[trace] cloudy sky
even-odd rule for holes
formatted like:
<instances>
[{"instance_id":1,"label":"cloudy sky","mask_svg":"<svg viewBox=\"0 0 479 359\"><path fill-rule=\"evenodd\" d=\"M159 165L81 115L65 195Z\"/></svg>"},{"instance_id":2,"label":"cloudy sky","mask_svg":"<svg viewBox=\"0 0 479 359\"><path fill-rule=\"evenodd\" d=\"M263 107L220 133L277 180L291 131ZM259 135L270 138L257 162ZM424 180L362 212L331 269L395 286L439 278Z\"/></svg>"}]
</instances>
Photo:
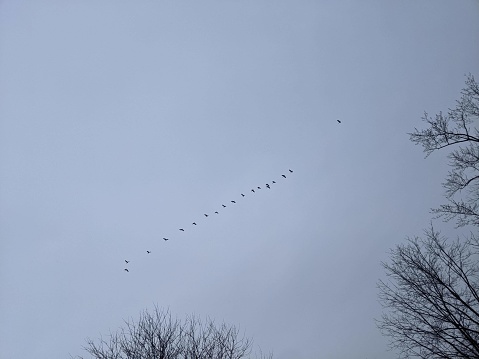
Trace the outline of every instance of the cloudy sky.
<instances>
[{"instance_id":1,"label":"cloudy sky","mask_svg":"<svg viewBox=\"0 0 479 359\"><path fill-rule=\"evenodd\" d=\"M60 358L81 354L86 337L96 338L120 327L126 318L138 318L139 312L157 305L181 317L191 313L240 326L264 352L273 351L277 359L395 358L373 322L381 313L376 287L388 250L408 236L420 235L431 219L428 209L442 202L441 182L448 171L443 154L434 154L425 161L422 149L411 144L406 133L420 126L424 110L432 114L454 106L469 71L479 77L479 4L478 0L444 1L264 1L260 0L192 1L49 1L4 0L0 2L0 324L1 358ZM126 273L124 259L131 260Z\"/></svg>"}]
</instances>

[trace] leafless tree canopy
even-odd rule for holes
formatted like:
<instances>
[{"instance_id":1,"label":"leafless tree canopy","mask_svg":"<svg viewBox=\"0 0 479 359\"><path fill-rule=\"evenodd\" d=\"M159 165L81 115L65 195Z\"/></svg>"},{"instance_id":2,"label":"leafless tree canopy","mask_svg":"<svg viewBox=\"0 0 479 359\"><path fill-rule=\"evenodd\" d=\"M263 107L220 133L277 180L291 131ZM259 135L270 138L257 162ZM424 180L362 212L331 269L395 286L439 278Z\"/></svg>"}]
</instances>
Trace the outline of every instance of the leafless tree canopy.
<instances>
[{"instance_id":1,"label":"leafless tree canopy","mask_svg":"<svg viewBox=\"0 0 479 359\"><path fill-rule=\"evenodd\" d=\"M108 339L101 338L98 342L88 339L85 349L93 358L100 359L237 359L250 357L252 343L251 339L242 336L236 327L224 324L218 325L209 319L204 323L194 316L187 317L184 321L172 318L171 314L155 308L155 312L151 314L146 311L142 313L138 322L129 321L125 322L126 327L116 332L110 334Z\"/></svg>"},{"instance_id":2,"label":"leafless tree canopy","mask_svg":"<svg viewBox=\"0 0 479 359\"><path fill-rule=\"evenodd\" d=\"M449 110L447 115L440 113L431 119L426 112L423 119L428 124L428 128L421 130L415 129L415 132L410 134L411 142L422 145L428 157L432 152L451 146L454 148L449 155L451 169L443 185L446 190L447 203L432 211L446 220L456 218L458 227L470 224L479 226L479 131L478 127L479 117L479 86L472 75L469 75L466 81L466 88L462 90L462 95L455 108ZM456 198L461 194L464 198Z\"/></svg>"},{"instance_id":3,"label":"leafless tree canopy","mask_svg":"<svg viewBox=\"0 0 479 359\"><path fill-rule=\"evenodd\" d=\"M455 359L462 358L479 358L479 240L473 232L469 238L449 242L430 226L422 238L408 239L406 243L398 246L390 252L390 263L382 263L387 275L387 279L378 283L380 301L384 309L381 319L377 320L378 326L385 335L389 337L391 347L398 350L401 358ZM447 221L455 218L457 226L471 225L479 227L479 131L477 126L479 118L479 87L473 76L469 75L464 89L455 109L450 110L446 116L439 112L434 119L425 114L424 119L429 127L424 130L416 130L410 136L412 141L423 146L427 156L435 151L451 146L449 157L451 169L444 184L448 203L432 211Z\"/></svg>"},{"instance_id":4,"label":"leafless tree canopy","mask_svg":"<svg viewBox=\"0 0 479 359\"><path fill-rule=\"evenodd\" d=\"M391 263L381 263L386 270L389 281L380 281L378 285L380 291L379 300L386 310L378 324L383 333L391 338L391 347L399 350L402 358L416 357L423 358L479 358L479 267L478 263L479 241L473 236L464 242L458 240L449 245L433 228L425 232L425 239L413 238L391 251Z\"/></svg>"}]
</instances>

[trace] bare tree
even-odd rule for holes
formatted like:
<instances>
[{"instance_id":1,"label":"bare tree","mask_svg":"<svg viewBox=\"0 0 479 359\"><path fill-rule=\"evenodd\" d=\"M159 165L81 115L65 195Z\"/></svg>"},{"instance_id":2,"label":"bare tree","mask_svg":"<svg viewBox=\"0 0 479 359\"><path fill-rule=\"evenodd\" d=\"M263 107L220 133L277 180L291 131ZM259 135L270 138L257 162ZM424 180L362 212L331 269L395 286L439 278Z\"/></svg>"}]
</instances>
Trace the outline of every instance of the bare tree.
<instances>
[{"instance_id":1,"label":"bare tree","mask_svg":"<svg viewBox=\"0 0 479 359\"><path fill-rule=\"evenodd\" d=\"M469 238L449 242L430 226L422 238L407 239L407 243L399 245L390 252L390 263L382 263L388 279L378 281L379 299L384 309L381 319L377 320L377 325L385 335L389 337L391 347L398 350L401 358L415 357L433 359L479 358L479 240L472 232ZM423 119L430 126L424 130L416 130L409 135L412 141L423 146L427 157L433 152L451 146L452 152L448 155L451 169L443 185L448 203L431 211L446 221L456 219L457 227L468 225L479 226L479 132L477 125L479 118L479 87L473 76L469 75L466 81L466 86L455 108L449 111L447 115L440 113L433 119L426 114Z\"/></svg>"},{"instance_id":2,"label":"bare tree","mask_svg":"<svg viewBox=\"0 0 479 359\"><path fill-rule=\"evenodd\" d=\"M449 203L442 205L438 208L431 210L439 217L449 220L453 218L457 218L457 226L472 225L479 226L479 131L478 127L479 117L479 85L470 73L466 81L466 88L461 91L462 95L455 108L449 110L446 116L441 112L431 119L426 112L423 119L430 126L423 130L415 129L415 133L410 133L410 138L414 143L422 145L428 157L432 152L451 146L455 148L449 155L451 169L443 185L446 190L445 194ZM459 194L464 194L463 198L456 198Z\"/></svg>"},{"instance_id":3,"label":"bare tree","mask_svg":"<svg viewBox=\"0 0 479 359\"><path fill-rule=\"evenodd\" d=\"M169 312L161 311L156 306L153 315L146 310L141 314L138 322L130 321L125 322L126 326L115 333L110 333L108 341L102 338L97 342L88 338L85 349L93 358L100 359L233 359L248 358L251 352L252 340L242 335L236 327L223 324L217 326L212 320L208 319L203 323L197 316L189 316L183 321L173 318ZM271 354L268 358L272 358Z\"/></svg>"},{"instance_id":4,"label":"bare tree","mask_svg":"<svg viewBox=\"0 0 479 359\"><path fill-rule=\"evenodd\" d=\"M382 263L389 281L379 281L379 299L386 311L377 322L381 331L391 339L391 348L398 349L401 358L417 357L422 358L479 358L479 267L478 263L479 241L473 235L465 241L456 241L450 244L432 228L425 232L425 239L416 238L408 240L406 244L398 245L391 253L391 263Z\"/></svg>"}]
</instances>

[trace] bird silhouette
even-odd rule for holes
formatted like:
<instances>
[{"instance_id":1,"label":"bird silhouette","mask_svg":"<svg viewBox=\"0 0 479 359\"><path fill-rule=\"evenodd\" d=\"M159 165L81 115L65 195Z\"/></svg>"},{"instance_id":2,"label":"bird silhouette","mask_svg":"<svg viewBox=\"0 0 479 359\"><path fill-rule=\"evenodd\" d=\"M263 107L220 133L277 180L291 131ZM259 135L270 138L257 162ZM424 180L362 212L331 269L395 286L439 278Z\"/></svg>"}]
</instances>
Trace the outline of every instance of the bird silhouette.
<instances>
[{"instance_id":1,"label":"bird silhouette","mask_svg":"<svg viewBox=\"0 0 479 359\"><path fill-rule=\"evenodd\" d=\"M257 188L260 189L262 188L258 186Z\"/></svg>"},{"instance_id":2,"label":"bird silhouette","mask_svg":"<svg viewBox=\"0 0 479 359\"><path fill-rule=\"evenodd\" d=\"M290 168L289 171L290 173L294 173L293 172Z\"/></svg>"},{"instance_id":3,"label":"bird silhouette","mask_svg":"<svg viewBox=\"0 0 479 359\"><path fill-rule=\"evenodd\" d=\"M179 230L184 232L184 229L180 228Z\"/></svg>"},{"instance_id":4,"label":"bird silhouette","mask_svg":"<svg viewBox=\"0 0 479 359\"><path fill-rule=\"evenodd\" d=\"M222 206L223 208L227 208L226 207L223 203Z\"/></svg>"},{"instance_id":5,"label":"bird silhouette","mask_svg":"<svg viewBox=\"0 0 479 359\"><path fill-rule=\"evenodd\" d=\"M237 203L233 200L230 202L235 203Z\"/></svg>"},{"instance_id":6,"label":"bird silhouette","mask_svg":"<svg viewBox=\"0 0 479 359\"><path fill-rule=\"evenodd\" d=\"M215 214L219 214L219 212L217 211L215 211Z\"/></svg>"},{"instance_id":7,"label":"bird silhouette","mask_svg":"<svg viewBox=\"0 0 479 359\"><path fill-rule=\"evenodd\" d=\"M170 239L163 237L163 240L168 241Z\"/></svg>"},{"instance_id":8,"label":"bird silhouette","mask_svg":"<svg viewBox=\"0 0 479 359\"><path fill-rule=\"evenodd\" d=\"M205 217L208 217L208 214L204 214Z\"/></svg>"},{"instance_id":9,"label":"bird silhouette","mask_svg":"<svg viewBox=\"0 0 479 359\"><path fill-rule=\"evenodd\" d=\"M127 260L124 261L128 264L130 262Z\"/></svg>"},{"instance_id":10,"label":"bird silhouette","mask_svg":"<svg viewBox=\"0 0 479 359\"><path fill-rule=\"evenodd\" d=\"M338 118L337 121L338 123L342 123L341 122Z\"/></svg>"},{"instance_id":11,"label":"bird silhouette","mask_svg":"<svg viewBox=\"0 0 479 359\"><path fill-rule=\"evenodd\" d=\"M286 178L286 177L283 173L282 177Z\"/></svg>"},{"instance_id":12,"label":"bird silhouette","mask_svg":"<svg viewBox=\"0 0 479 359\"><path fill-rule=\"evenodd\" d=\"M270 189L270 185L268 184L266 184L266 186L269 190Z\"/></svg>"},{"instance_id":13,"label":"bird silhouette","mask_svg":"<svg viewBox=\"0 0 479 359\"><path fill-rule=\"evenodd\" d=\"M242 197L246 197L245 196L242 192L241 195Z\"/></svg>"},{"instance_id":14,"label":"bird silhouette","mask_svg":"<svg viewBox=\"0 0 479 359\"><path fill-rule=\"evenodd\" d=\"M126 268L125 267L124 271L128 272L130 271Z\"/></svg>"},{"instance_id":15,"label":"bird silhouette","mask_svg":"<svg viewBox=\"0 0 479 359\"><path fill-rule=\"evenodd\" d=\"M197 225L194 221L192 224L193 225Z\"/></svg>"},{"instance_id":16,"label":"bird silhouette","mask_svg":"<svg viewBox=\"0 0 479 359\"><path fill-rule=\"evenodd\" d=\"M254 193L255 193L255 190L253 189L250 190Z\"/></svg>"},{"instance_id":17,"label":"bird silhouette","mask_svg":"<svg viewBox=\"0 0 479 359\"><path fill-rule=\"evenodd\" d=\"M147 254L150 254L151 252L147 250Z\"/></svg>"},{"instance_id":18,"label":"bird silhouette","mask_svg":"<svg viewBox=\"0 0 479 359\"><path fill-rule=\"evenodd\" d=\"M274 184L277 182L273 181L271 182Z\"/></svg>"}]
</instances>

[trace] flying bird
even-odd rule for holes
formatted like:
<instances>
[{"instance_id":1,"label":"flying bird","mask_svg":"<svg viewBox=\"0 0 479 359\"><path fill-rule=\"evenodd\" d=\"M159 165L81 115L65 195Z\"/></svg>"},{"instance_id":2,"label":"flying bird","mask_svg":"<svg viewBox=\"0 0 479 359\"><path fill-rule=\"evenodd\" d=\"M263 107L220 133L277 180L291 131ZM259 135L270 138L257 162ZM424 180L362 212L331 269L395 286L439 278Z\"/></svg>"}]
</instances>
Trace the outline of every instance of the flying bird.
<instances>
[{"instance_id":1,"label":"flying bird","mask_svg":"<svg viewBox=\"0 0 479 359\"><path fill-rule=\"evenodd\" d=\"M217 211L215 211L215 214L219 214L219 212Z\"/></svg>"},{"instance_id":2,"label":"flying bird","mask_svg":"<svg viewBox=\"0 0 479 359\"><path fill-rule=\"evenodd\" d=\"M170 239L163 237L163 240L168 241Z\"/></svg>"},{"instance_id":3,"label":"flying bird","mask_svg":"<svg viewBox=\"0 0 479 359\"><path fill-rule=\"evenodd\" d=\"M204 214L205 217L208 217L208 214Z\"/></svg>"},{"instance_id":4,"label":"flying bird","mask_svg":"<svg viewBox=\"0 0 479 359\"><path fill-rule=\"evenodd\" d=\"M273 181L271 182L274 184L277 182Z\"/></svg>"},{"instance_id":5,"label":"flying bird","mask_svg":"<svg viewBox=\"0 0 479 359\"><path fill-rule=\"evenodd\" d=\"M130 262L127 260L124 261L128 264Z\"/></svg>"},{"instance_id":6,"label":"flying bird","mask_svg":"<svg viewBox=\"0 0 479 359\"><path fill-rule=\"evenodd\" d=\"M290 173L294 173L293 172L290 168L289 171Z\"/></svg>"},{"instance_id":7,"label":"flying bird","mask_svg":"<svg viewBox=\"0 0 479 359\"><path fill-rule=\"evenodd\" d=\"M125 267L124 271L128 272L130 271L126 268Z\"/></svg>"},{"instance_id":8,"label":"flying bird","mask_svg":"<svg viewBox=\"0 0 479 359\"><path fill-rule=\"evenodd\" d=\"M147 250L147 253L150 254L151 252Z\"/></svg>"},{"instance_id":9,"label":"flying bird","mask_svg":"<svg viewBox=\"0 0 479 359\"><path fill-rule=\"evenodd\" d=\"M341 122L338 118L337 121L338 123L342 123Z\"/></svg>"},{"instance_id":10,"label":"flying bird","mask_svg":"<svg viewBox=\"0 0 479 359\"><path fill-rule=\"evenodd\" d=\"M257 188L260 189L262 188L258 186Z\"/></svg>"},{"instance_id":11,"label":"flying bird","mask_svg":"<svg viewBox=\"0 0 479 359\"><path fill-rule=\"evenodd\" d=\"M266 186L269 190L270 189L270 185L268 184L266 184Z\"/></svg>"},{"instance_id":12,"label":"flying bird","mask_svg":"<svg viewBox=\"0 0 479 359\"><path fill-rule=\"evenodd\" d=\"M250 190L254 193L255 193L255 190L253 189Z\"/></svg>"},{"instance_id":13,"label":"flying bird","mask_svg":"<svg viewBox=\"0 0 479 359\"><path fill-rule=\"evenodd\" d=\"M184 229L180 228L179 230L184 232Z\"/></svg>"},{"instance_id":14,"label":"flying bird","mask_svg":"<svg viewBox=\"0 0 479 359\"><path fill-rule=\"evenodd\" d=\"M241 195L242 197L246 197L245 196L242 192Z\"/></svg>"},{"instance_id":15,"label":"flying bird","mask_svg":"<svg viewBox=\"0 0 479 359\"><path fill-rule=\"evenodd\" d=\"M286 177L283 173L282 177L286 178Z\"/></svg>"},{"instance_id":16,"label":"flying bird","mask_svg":"<svg viewBox=\"0 0 479 359\"><path fill-rule=\"evenodd\" d=\"M223 208L227 208L226 207L223 203L222 206Z\"/></svg>"},{"instance_id":17,"label":"flying bird","mask_svg":"<svg viewBox=\"0 0 479 359\"><path fill-rule=\"evenodd\" d=\"M197 225L196 222L193 222L192 225Z\"/></svg>"},{"instance_id":18,"label":"flying bird","mask_svg":"<svg viewBox=\"0 0 479 359\"><path fill-rule=\"evenodd\" d=\"M230 202L235 203L237 203L233 200Z\"/></svg>"}]
</instances>

